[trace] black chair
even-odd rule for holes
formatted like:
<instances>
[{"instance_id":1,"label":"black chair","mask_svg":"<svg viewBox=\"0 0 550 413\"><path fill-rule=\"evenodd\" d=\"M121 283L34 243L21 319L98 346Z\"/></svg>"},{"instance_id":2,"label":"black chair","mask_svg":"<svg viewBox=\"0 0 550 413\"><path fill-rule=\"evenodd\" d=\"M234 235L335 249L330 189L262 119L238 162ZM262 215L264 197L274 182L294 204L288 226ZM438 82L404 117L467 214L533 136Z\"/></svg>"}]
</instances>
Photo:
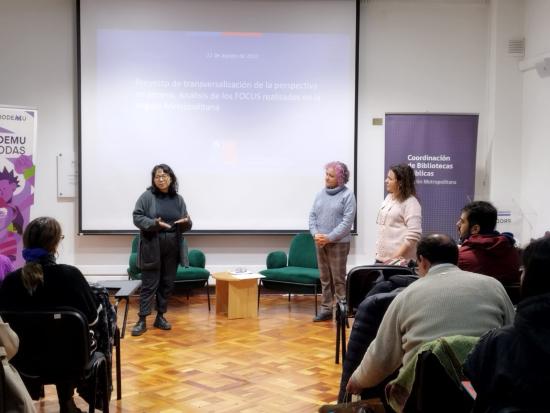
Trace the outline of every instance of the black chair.
<instances>
[{"instance_id":1,"label":"black chair","mask_svg":"<svg viewBox=\"0 0 550 413\"><path fill-rule=\"evenodd\" d=\"M97 351L91 353L90 342L90 334L86 318L76 309L61 308L52 310L32 311L2 311L0 315L18 335L20 340L18 353L11 361L18 371L26 384L30 382L45 385L70 380L76 384L83 381L90 385L89 413L95 412L97 395L101 396L101 406L104 413L109 413L109 401L110 393L107 362L105 356Z\"/></svg>"},{"instance_id":2,"label":"black chair","mask_svg":"<svg viewBox=\"0 0 550 413\"><path fill-rule=\"evenodd\" d=\"M520 295L521 285L518 281L517 283L509 283L503 284L504 287L511 301L514 306L518 304L520 300Z\"/></svg>"},{"instance_id":3,"label":"black chair","mask_svg":"<svg viewBox=\"0 0 550 413\"><path fill-rule=\"evenodd\" d=\"M339 365L340 353L341 348L342 360L345 358L346 350L346 327L349 327L348 318L353 318L360 304L365 298L377 280L387 279L394 275L415 275L414 268L400 266L382 265L365 265L352 268L347 274L346 283L346 301L338 303L336 309L336 322L337 326L336 335L336 340L335 363Z\"/></svg>"}]
</instances>

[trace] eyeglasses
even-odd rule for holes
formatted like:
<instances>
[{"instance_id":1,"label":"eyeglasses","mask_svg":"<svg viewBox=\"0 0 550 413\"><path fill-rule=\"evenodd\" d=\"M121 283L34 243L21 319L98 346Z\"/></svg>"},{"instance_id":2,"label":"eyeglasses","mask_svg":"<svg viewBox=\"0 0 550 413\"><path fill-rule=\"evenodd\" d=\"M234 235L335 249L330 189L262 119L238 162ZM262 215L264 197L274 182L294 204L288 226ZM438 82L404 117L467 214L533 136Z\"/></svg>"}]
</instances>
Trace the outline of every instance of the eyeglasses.
<instances>
[{"instance_id":1,"label":"eyeglasses","mask_svg":"<svg viewBox=\"0 0 550 413\"><path fill-rule=\"evenodd\" d=\"M157 175L153 178L156 180L167 180L171 177L167 174L163 174L161 175Z\"/></svg>"}]
</instances>

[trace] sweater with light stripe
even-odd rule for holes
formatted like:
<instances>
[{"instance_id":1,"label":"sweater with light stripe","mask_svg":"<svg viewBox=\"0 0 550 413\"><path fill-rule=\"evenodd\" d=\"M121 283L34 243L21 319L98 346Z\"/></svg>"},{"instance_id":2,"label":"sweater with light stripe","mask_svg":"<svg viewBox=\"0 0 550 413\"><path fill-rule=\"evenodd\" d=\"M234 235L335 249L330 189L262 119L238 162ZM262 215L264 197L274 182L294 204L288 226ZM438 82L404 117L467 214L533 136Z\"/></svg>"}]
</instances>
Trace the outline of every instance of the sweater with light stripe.
<instances>
[{"instance_id":1,"label":"sweater with light stripe","mask_svg":"<svg viewBox=\"0 0 550 413\"><path fill-rule=\"evenodd\" d=\"M443 337L455 335L480 336L488 330L510 324L514 316L514 308L502 284L495 279L475 273L466 272L451 264L442 264L431 267L427 274L400 293L390 305L383 319L376 337L370 345L360 365L351 376L356 383L364 388L372 387L378 384L404 364L414 357L422 344Z\"/></svg>"}]
</instances>

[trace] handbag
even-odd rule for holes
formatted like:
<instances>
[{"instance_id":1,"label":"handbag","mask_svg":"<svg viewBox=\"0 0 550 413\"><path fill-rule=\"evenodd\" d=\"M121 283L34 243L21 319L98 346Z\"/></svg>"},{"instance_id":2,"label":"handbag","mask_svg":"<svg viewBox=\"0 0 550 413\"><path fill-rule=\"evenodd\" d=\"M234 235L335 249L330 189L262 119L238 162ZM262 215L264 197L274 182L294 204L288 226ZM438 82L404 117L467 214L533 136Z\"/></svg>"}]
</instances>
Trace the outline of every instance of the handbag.
<instances>
[{"instance_id":1,"label":"handbag","mask_svg":"<svg viewBox=\"0 0 550 413\"><path fill-rule=\"evenodd\" d=\"M0 345L0 355L2 372L0 372L4 377L1 390L3 395L4 406L0 406L3 410L1 411L8 413L36 413L33 402L18 372L8 361L6 355L5 348Z\"/></svg>"}]
</instances>

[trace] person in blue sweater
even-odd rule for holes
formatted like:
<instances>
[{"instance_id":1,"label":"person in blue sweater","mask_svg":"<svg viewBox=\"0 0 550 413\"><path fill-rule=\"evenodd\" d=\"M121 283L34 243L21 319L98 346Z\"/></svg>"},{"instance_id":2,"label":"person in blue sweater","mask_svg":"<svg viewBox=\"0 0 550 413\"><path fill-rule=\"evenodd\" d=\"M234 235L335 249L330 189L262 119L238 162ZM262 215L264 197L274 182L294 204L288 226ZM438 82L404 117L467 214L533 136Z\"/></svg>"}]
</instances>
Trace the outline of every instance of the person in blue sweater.
<instances>
[{"instance_id":1,"label":"person in blue sweater","mask_svg":"<svg viewBox=\"0 0 550 413\"><path fill-rule=\"evenodd\" d=\"M334 161L329 163L325 167L325 188L318 193L313 204L309 218L309 225L310 231L315 240L322 292L321 312L312 320L316 322L331 320L333 315L333 307L334 297L338 300L345 300L346 295L345 286L346 264L349 251L351 238L350 233L356 215L356 201L353 191L344 185L349 181L349 170L343 162Z\"/></svg>"}]
</instances>

